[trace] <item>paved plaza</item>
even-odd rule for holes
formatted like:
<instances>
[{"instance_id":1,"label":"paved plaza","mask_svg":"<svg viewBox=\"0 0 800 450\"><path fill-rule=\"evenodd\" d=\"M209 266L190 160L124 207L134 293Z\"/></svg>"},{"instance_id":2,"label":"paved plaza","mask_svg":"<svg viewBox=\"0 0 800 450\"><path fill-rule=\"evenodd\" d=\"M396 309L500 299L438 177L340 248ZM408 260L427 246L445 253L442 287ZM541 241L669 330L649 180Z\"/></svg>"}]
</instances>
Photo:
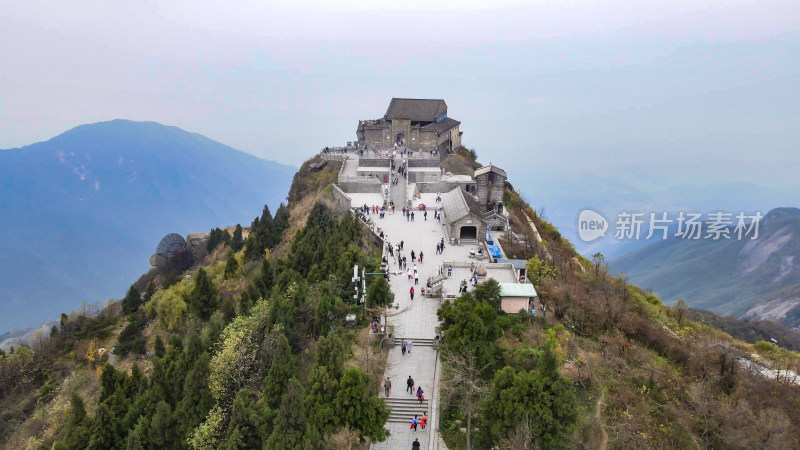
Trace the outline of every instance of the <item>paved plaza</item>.
<instances>
[{"instance_id":1,"label":"paved plaza","mask_svg":"<svg viewBox=\"0 0 800 450\"><path fill-rule=\"evenodd\" d=\"M443 261L473 262L469 257L470 246L457 246L446 244L443 254L436 255L436 244L444 237L442 225L429 214L427 222L415 210L415 221L411 222L399 213L385 216L384 220L372 217L375 224L384 231L386 242L395 245L403 241L402 255L408 256L408 268L414 267L409 258L412 249L416 255L423 251L423 262L418 264L419 284L415 286L414 300L410 299L409 291L413 284L413 280L409 281L405 273L393 274L400 271L395 259L386 254L389 261L391 287L398 308L395 315L389 317L388 322L394 325L394 335L399 338L430 339L435 338L435 328L439 324L436 313L441 304L440 298L430 298L421 296L420 292L427 278L437 274ZM385 442L372 444L371 449L410 448L415 438L419 438L423 449L430 449L438 440L436 436L431 436L438 421L438 389L434 384L435 374L441 374L441 367L437 367L438 353L430 346L415 346L410 354L402 355L401 346L397 345L389 352L386 373L393 385L391 397L415 397L405 392L406 380L410 374L418 386L422 386L431 408L427 412L431 424L424 432L419 427L417 433L410 429L411 416L404 422L388 422L387 427L393 435Z\"/></svg>"}]
</instances>

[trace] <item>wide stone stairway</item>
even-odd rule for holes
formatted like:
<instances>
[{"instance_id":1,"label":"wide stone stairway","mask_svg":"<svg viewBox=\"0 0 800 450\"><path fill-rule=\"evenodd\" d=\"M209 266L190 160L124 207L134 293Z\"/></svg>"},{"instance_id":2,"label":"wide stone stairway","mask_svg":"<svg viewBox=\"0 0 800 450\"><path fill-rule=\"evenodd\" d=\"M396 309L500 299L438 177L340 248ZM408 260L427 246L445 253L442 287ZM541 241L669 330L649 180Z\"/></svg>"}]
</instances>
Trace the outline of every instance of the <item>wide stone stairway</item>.
<instances>
[{"instance_id":1,"label":"wide stone stairway","mask_svg":"<svg viewBox=\"0 0 800 450\"><path fill-rule=\"evenodd\" d=\"M395 207L395 211L401 211L407 204L407 182L404 177L397 175L399 180L397 185L390 185L390 200L394 203Z\"/></svg>"}]
</instances>

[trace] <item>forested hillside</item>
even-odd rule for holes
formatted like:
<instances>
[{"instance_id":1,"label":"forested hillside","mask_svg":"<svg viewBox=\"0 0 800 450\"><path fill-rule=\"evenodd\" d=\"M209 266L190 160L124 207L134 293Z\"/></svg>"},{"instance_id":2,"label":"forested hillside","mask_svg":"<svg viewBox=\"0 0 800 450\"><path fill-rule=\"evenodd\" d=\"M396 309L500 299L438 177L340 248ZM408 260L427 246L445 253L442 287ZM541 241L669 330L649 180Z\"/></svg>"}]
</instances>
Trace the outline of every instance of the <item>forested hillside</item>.
<instances>
[{"instance_id":1,"label":"forested hillside","mask_svg":"<svg viewBox=\"0 0 800 450\"><path fill-rule=\"evenodd\" d=\"M755 339L753 345L735 339L714 327L715 321L696 322L683 303L667 308L656 296L609 274L606 262L600 253L591 261L580 256L552 225L538 215L510 184L506 186L505 205L511 214L512 233L502 233L500 240L509 257L527 259L528 277L534 282L545 316L535 318L527 314L502 314L499 309L499 289L494 282L483 282L475 291L444 303L438 314L442 322L442 431L449 448L652 448L796 448L800 443L800 390L795 373L800 367L800 354ZM527 223L532 218L543 240L538 243Z\"/></svg>"},{"instance_id":2,"label":"forested hillside","mask_svg":"<svg viewBox=\"0 0 800 450\"><path fill-rule=\"evenodd\" d=\"M363 238L361 224L348 214L335 214L326 204L320 187L309 188L303 180L294 180L303 184L304 198L272 216L268 207L254 221L245 240L238 227L233 237L222 230L214 230L209 258L179 276L158 277L149 281L143 296L132 286L125 299L95 318L65 314L48 339L0 356L0 444L3 448L134 449L192 448L348 448L366 440L384 438L388 409L376 395L382 364L362 335L363 329L344 328L346 313L365 314L362 307L352 305L350 277L354 263L373 269L379 258L371 255L371 245ZM333 166L318 176L337 172Z\"/></svg>"}]
</instances>

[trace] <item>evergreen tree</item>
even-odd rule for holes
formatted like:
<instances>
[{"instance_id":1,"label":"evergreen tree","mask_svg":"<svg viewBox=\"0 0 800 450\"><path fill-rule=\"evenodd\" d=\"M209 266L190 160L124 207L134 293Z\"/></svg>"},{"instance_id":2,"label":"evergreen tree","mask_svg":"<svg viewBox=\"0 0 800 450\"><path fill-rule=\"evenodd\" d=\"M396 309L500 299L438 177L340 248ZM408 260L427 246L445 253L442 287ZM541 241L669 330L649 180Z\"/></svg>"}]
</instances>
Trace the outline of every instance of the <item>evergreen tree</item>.
<instances>
[{"instance_id":1,"label":"evergreen tree","mask_svg":"<svg viewBox=\"0 0 800 450\"><path fill-rule=\"evenodd\" d=\"M104 402L97 406L95 413L92 430L92 435L87 448L90 449L108 449L115 448L115 444L119 438L119 420Z\"/></svg>"},{"instance_id":2,"label":"evergreen tree","mask_svg":"<svg viewBox=\"0 0 800 450\"><path fill-rule=\"evenodd\" d=\"M368 307L384 307L392 304L394 297L384 277L377 277L370 285L367 290L367 301Z\"/></svg>"},{"instance_id":3,"label":"evergreen tree","mask_svg":"<svg viewBox=\"0 0 800 450\"><path fill-rule=\"evenodd\" d=\"M229 244L233 252L237 252L241 250L244 246L244 242L242 236L243 231L241 225L237 224L234 230L234 232Z\"/></svg>"},{"instance_id":4,"label":"evergreen tree","mask_svg":"<svg viewBox=\"0 0 800 450\"><path fill-rule=\"evenodd\" d=\"M229 424L228 425L228 440L225 448L230 450L241 449L260 448L263 441L270 436L263 436L263 430L259 427L264 420L255 404L254 395L249 389L243 389L238 391L234 400Z\"/></svg>"},{"instance_id":5,"label":"evergreen tree","mask_svg":"<svg viewBox=\"0 0 800 450\"><path fill-rule=\"evenodd\" d=\"M152 448L173 448L177 440L176 432L174 428L175 422L170 406L166 402L162 400L156 406L155 412L151 420L149 431L149 440Z\"/></svg>"},{"instance_id":6,"label":"evergreen tree","mask_svg":"<svg viewBox=\"0 0 800 450\"><path fill-rule=\"evenodd\" d=\"M156 293L157 289L155 282L155 280L151 280L148 284L144 295L143 302L144 303L146 303L150 301L155 293Z\"/></svg>"},{"instance_id":7,"label":"evergreen tree","mask_svg":"<svg viewBox=\"0 0 800 450\"><path fill-rule=\"evenodd\" d=\"M542 448L557 448L562 446L568 433L572 430L577 418L577 403L572 382L560 376L551 363L555 359L546 347L543 359L548 360L537 371L517 371L507 366L495 374L491 393L483 412L484 428L494 443L516 427L521 417L528 416L533 436L533 444Z\"/></svg>"},{"instance_id":8,"label":"evergreen tree","mask_svg":"<svg viewBox=\"0 0 800 450\"><path fill-rule=\"evenodd\" d=\"M477 302L485 301L497 310L499 310L501 306L500 284L494 278L490 278L479 284L478 284L473 293Z\"/></svg>"},{"instance_id":9,"label":"evergreen tree","mask_svg":"<svg viewBox=\"0 0 800 450\"><path fill-rule=\"evenodd\" d=\"M354 429L359 430L361 434L375 440L382 441L388 437L388 431L383 427L389 417L389 410L383 400L375 396L369 387L368 376L356 367L351 366L346 369L340 383L340 388L336 395L335 400L340 424L349 426Z\"/></svg>"},{"instance_id":10,"label":"evergreen tree","mask_svg":"<svg viewBox=\"0 0 800 450\"><path fill-rule=\"evenodd\" d=\"M166 349L162 339L160 335L156 335L154 343L154 354L157 358L161 358L165 355L166 351Z\"/></svg>"},{"instance_id":11,"label":"evergreen tree","mask_svg":"<svg viewBox=\"0 0 800 450\"><path fill-rule=\"evenodd\" d=\"M125 316L133 313L137 311L142 302L142 297L138 290L132 285L131 285L126 295L121 304L122 308L122 312Z\"/></svg>"},{"instance_id":12,"label":"evergreen tree","mask_svg":"<svg viewBox=\"0 0 800 450\"><path fill-rule=\"evenodd\" d=\"M255 282L257 288L262 298L267 298L275 283L275 278L273 269L269 260L265 259L262 264L260 275Z\"/></svg>"},{"instance_id":13,"label":"evergreen tree","mask_svg":"<svg viewBox=\"0 0 800 450\"><path fill-rule=\"evenodd\" d=\"M277 245L282 239L283 232L288 228L290 215L288 207L283 203L281 203L273 218L272 229L272 246Z\"/></svg>"},{"instance_id":14,"label":"evergreen tree","mask_svg":"<svg viewBox=\"0 0 800 450\"><path fill-rule=\"evenodd\" d=\"M66 419L65 428L65 436L62 444L67 448L71 449L86 448L91 437L91 433L89 429L91 422L88 420L83 400L76 392L73 392L70 398L70 408Z\"/></svg>"},{"instance_id":15,"label":"evergreen tree","mask_svg":"<svg viewBox=\"0 0 800 450\"><path fill-rule=\"evenodd\" d=\"M231 279L235 277L239 268L239 264L232 250L228 255L224 271L224 275L225 279Z\"/></svg>"},{"instance_id":16,"label":"evergreen tree","mask_svg":"<svg viewBox=\"0 0 800 450\"><path fill-rule=\"evenodd\" d=\"M442 323L441 327L445 349L454 351L458 354L471 355L476 358L476 366L481 367L487 367L486 371L490 374L499 359L500 353L499 348L495 341L502 335L502 329L497 320L498 310L486 300L477 300L471 291L452 301L448 300L443 303L437 314Z\"/></svg>"},{"instance_id":17,"label":"evergreen tree","mask_svg":"<svg viewBox=\"0 0 800 450\"><path fill-rule=\"evenodd\" d=\"M273 239L273 220L267 205L265 204L261 217L254 220L251 226L250 233L245 244L245 259L250 260L255 260L264 258L265 254L264 250L272 247L277 243Z\"/></svg>"},{"instance_id":18,"label":"evergreen tree","mask_svg":"<svg viewBox=\"0 0 800 450\"><path fill-rule=\"evenodd\" d=\"M211 280L208 276L203 268L199 268L195 283L195 287L189 295L188 304L191 310L199 317L203 320L208 320L218 304L218 293Z\"/></svg>"},{"instance_id":19,"label":"evergreen tree","mask_svg":"<svg viewBox=\"0 0 800 450\"><path fill-rule=\"evenodd\" d=\"M293 356L287 339L285 335L281 334L275 349L272 364L265 379L264 386L264 398L266 403L273 409L279 405L282 397L286 390L287 385L290 379L296 375L296 369Z\"/></svg>"},{"instance_id":20,"label":"evergreen tree","mask_svg":"<svg viewBox=\"0 0 800 450\"><path fill-rule=\"evenodd\" d=\"M327 367L317 365L313 368L309 378L308 391L304 400L305 409L309 425L313 425L316 429L329 433L335 431L338 421L338 406L335 401L339 388L339 382L329 373Z\"/></svg>"},{"instance_id":21,"label":"evergreen tree","mask_svg":"<svg viewBox=\"0 0 800 450\"><path fill-rule=\"evenodd\" d=\"M223 317L225 324L229 323L236 315L236 311L231 298L226 298L222 304L221 310L223 314Z\"/></svg>"},{"instance_id":22,"label":"evergreen tree","mask_svg":"<svg viewBox=\"0 0 800 450\"><path fill-rule=\"evenodd\" d=\"M301 449L304 442L304 436L306 432L306 421L302 406L302 386L296 378L292 378L287 384L287 388L280 402L280 408L274 421L273 430L269 438L265 444L265 448L276 449Z\"/></svg>"},{"instance_id":23,"label":"evergreen tree","mask_svg":"<svg viewBox=\"0 0 800 450\"><path fill-rule=\"evenodd\" d=\"M125 446L126 450L147 450L149 440L148 435L149 419L144 416L139 416L138 420L135 426L128 434Z\"/></svg>"},{"instance_id":24,"label":"evergreen tree","mask_svg":"<svg viewBox=\"0 0 800 450\"><path fill-rule=\"evenodd\" d=\"M344 362L347 350L345 345L339 337L335 335L330 335L320 338L316 352L317 356L317 365L326 368L328 373L335 379L341 378L344 370Z\"/></svg>"},{"instance_id":25,"label":"evergreen tree","mask_svg":"<svg viewBox=\"0 0 800 450\"><path fill-rule=\"evenodd\" d=\"M188 436L195 427L202 422L214 404L213 400L208 389L209 364L211 358L208 352L203 351L197 358L193 366L186 376L184 382L182 393L182 397L176 409L176 417L181 418L178 427L180 431L180 436L184 437Z\"/></svg>"}]
</instances>

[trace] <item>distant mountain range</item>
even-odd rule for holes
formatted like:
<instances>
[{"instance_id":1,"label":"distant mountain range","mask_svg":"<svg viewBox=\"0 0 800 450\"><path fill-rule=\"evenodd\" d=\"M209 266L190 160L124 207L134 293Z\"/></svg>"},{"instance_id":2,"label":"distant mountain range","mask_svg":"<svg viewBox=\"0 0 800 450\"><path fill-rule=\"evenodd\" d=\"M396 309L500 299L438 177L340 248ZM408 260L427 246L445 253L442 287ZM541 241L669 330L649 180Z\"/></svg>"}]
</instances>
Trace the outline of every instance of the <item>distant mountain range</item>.
<instances>
[{"instance_id":1,"label":"distant mountain range","mask_svg":"<svg viewBox=\"0 0 800 450\"><path fill-rule=\"evenodd\" d=\"M148 260L162 236L171 232L185 234L236 223L249 224L266 203L274 210L285 198L296 168L261 159L196 134L156 123L116 120L80 126L47 141L19 148L0 151L0 290L0 333L13 329L32 326L77 308L83 299L90 303L123 296L127 287L149 268Z\"/></svg>"},{"instance_id":2,"label":"distant mountain range","mask_svg":"<svg viewBox=\"0 0 800 450\"><path fill-rule=\"evenodd\" d=\"M758 238L753 240L722 239L718 241L671 238L651 244L611 261L610 266L612 273L626 272L631 281L643 287L649 287L666 302L670 303L682 298L691 306L737 317L771 319L795 328L800 328L800 208L776 208L765 215L761 222Z\"/></svg>"}]
</instances>

